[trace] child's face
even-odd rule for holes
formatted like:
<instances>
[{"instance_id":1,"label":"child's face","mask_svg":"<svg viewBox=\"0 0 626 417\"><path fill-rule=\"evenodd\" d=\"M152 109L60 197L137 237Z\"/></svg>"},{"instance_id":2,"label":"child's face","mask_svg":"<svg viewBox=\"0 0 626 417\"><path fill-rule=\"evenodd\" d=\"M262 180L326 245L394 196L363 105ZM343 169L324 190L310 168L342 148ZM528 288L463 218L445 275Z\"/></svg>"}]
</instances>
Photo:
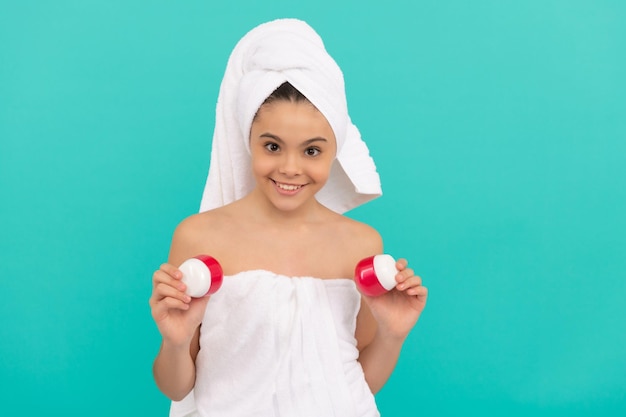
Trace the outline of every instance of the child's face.
<instances>
[{"instance_id":1,"label":"child's face","mask_svg":"<svg viewBox=\"0 0 626 417\"><path fill-rule=\"evenodd\" d=\"M250 143L253 171L258 187L276 207L282 210L292 210L312 201L315 195L327 181L331 167L336 155L336 141L334 133L326 118L309 102L295 102L279 100L262 106L251 126Z\"/></svg>"}]
</instances>

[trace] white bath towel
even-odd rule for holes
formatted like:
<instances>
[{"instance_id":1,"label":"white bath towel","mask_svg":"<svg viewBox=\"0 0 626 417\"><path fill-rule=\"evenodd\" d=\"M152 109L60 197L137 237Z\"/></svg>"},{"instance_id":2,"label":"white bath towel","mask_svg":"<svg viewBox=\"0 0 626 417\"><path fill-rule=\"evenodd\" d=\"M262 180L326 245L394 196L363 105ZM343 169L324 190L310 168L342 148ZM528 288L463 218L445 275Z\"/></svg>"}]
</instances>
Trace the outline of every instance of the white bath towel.
<instances>
[{"instance_id":1,"label":"white bath towel","mask_svg":"<svg viewBox=\"0 0 626 417\"><path fill-rule=\"evenodd\" d=\"M382 194L380 180L373 160L355 125L351 121L347 108L343 75L341 69L327 52L319 35L305 22L295 19L280 19L258 26L245 35L235 47L229 59L219 93L209 172L200 207L201 212L230 203L247 195L255 185L251 170L249 147L249 136L252 120L260 106L271 93L284 82L288 82L306 96L327 119L337 139L337 156L327 183L316 197L320 203L341 214Z\"/></svg>"},{"instance_id":2,"label":"white bath towel","mask_svg":"<svg viewBox=\"0 0 626 417\"><path fill-rule=\"evenodd\" d=\"M263 270L255 270L224 277L223 288L209 301L204 317L200 337L202 347L196 361L196 377L197 411L185 410L201 416L258 417L377 417L379 413L373 396L365 380L362 368L357 360L359 355L354 334L361 298L352 279L322 279L306 277L290 277Z\"/></svg>"}]
</instances>

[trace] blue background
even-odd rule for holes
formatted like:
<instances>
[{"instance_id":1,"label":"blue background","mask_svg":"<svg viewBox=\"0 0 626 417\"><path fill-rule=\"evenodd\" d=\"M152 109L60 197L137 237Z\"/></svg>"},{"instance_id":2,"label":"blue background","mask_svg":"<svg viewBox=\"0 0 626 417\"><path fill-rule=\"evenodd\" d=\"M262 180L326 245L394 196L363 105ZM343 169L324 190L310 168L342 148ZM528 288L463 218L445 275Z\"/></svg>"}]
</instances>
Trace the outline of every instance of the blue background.
<instances>
[{"instance_id":1,"label":"blue background","mask_svg":"<svg viewBox=\"0 0 626 417\"><path fill-rule=\"evenodd\" d=\"M626 415L626 18L626 3L617 0L437 1L180 1L0 1L0 378L3 415L88 415L92 416L167 415L168 402L154 386L150 369L160 341L148 308L152 271L166 258L173 227L197 209L207 172L217 93L228 55L239 38L256 24L282 16L306 19L320 34L345 73L350 111L377 161L385 196L348 214L379 228L389 253L407 257L431 290L429 305L407 343L395 373L377 399L384 416L485 414L549 416Z\"/></svg>"}]
</instances>

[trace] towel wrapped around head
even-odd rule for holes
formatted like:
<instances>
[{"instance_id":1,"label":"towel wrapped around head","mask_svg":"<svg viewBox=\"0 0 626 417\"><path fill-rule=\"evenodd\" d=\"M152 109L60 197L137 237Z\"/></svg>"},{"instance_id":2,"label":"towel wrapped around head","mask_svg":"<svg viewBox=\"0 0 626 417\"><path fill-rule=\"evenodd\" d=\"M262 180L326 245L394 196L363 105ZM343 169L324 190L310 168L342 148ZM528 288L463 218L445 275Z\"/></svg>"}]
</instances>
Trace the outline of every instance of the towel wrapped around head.
<instances>
[{"instance_id":1,"label":"towel wrapped around head","mask_svg":"<svg viewBox=\"0 0 626 417\"><path fill-rule=\"evenodd\" d=\"M220 89L216 111L216 117L209 172L200 207L201 212L228 204L245 196L254 188L255 182L252 173L249 140L251 124L259 108L268 96L282 84L288 82L303 94L326 118L334 132L337 142L337 156L327 182L316 196L319 202L335 212L343 213L382 194L380 180L373 160L356 127L351 121L348 112L342 71L325 49L322 39L308 24L296 19L280 19L255 27L239 41L230 56Z\"/></svg>"}]
</instances>

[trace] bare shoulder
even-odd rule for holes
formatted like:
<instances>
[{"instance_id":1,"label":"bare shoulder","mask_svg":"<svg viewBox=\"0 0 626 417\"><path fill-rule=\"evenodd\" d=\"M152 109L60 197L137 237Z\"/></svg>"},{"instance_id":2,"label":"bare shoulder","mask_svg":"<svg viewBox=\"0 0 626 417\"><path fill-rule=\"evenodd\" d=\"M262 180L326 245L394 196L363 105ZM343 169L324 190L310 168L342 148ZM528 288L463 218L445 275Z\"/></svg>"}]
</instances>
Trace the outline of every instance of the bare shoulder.
<instances>
[{"instance_id":1,"label":"bare shoulder","mask_svg":"<svg viewBox=\"0 0 626 417\"><path fill-rule=\"evenodd\" d=\"M192 215L181 221L177 226L174 232L173 240L177 243L185 243L189 244L201 238L201 237L206 230L210 228L215 216L210 212L205 212Z\"/></svg>"},{"instance_id":2,"label":"bare shoulder","mask_svg":"<svg viewBox=\"0 0 626 417\"><path fill-rule=\"evenodd\" d=\"M354 255L361 258L381 253L383 246L382 238L379 232L373 227L365 223L343 216L341 216L343 227L339 228L343 231L343 237L345 240L346 247L353 248Z\"/></svg>"},{"instance_id":3,"label":"bare shoulder","mask_svg":"<svg viewBox=\"0 0 626 417\"><path fill-rule=\"evenodd\" d=\"M177 226L174 232L170 251L169 262L175 265L178 265L187 258L195 256L201 253L213 253L215 242L221 241L220 236L224 227L227 222L228 214L227 210L219 209L209 211L195 214L182 220Z\"/></svg>"},{"instance_id":4,"label":"bare shoulder","mask_svg":"<svg viewBox=\"0 0 626 417\"><path fill-rule=\"evenodd\" d=\"M325 225L324 242L318 245L327 248L323 256L333 260L334 265L339 265L341 270L336 272L340 276L348 277L353 275L355 266L363 259L367 257L382 253L382 240L381 236L376 229L371 226L366 224L342 215L337 214Z\"/></svg>"},{"instance_id":5,"label":"bare shoulder","mask_svg":"<svg viewBox=\"0 0 626 417\"><path fill-rule=\"evenodd\" d=\"M373 227L367 224L353 220L351 221L354 223L355 231L355 235L359 236L360 241L361 240L375 252L380 252L382 249L382 238L379 232Z\"/></svg>"}]
</instances>

